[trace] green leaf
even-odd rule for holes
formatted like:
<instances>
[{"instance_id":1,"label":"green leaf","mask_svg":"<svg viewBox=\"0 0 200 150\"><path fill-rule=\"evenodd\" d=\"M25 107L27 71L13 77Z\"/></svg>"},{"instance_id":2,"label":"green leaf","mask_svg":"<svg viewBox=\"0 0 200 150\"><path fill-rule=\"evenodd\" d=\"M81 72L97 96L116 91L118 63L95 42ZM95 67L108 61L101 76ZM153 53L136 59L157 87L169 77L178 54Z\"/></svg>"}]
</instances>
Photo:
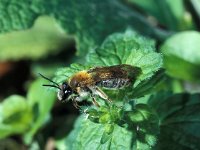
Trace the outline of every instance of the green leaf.
<instances>
[{"instance_id":1,"label":"green leaf","mask_svg":"<svg viewBox=\"0 0 200 150\"><path fill-rule=\"evenodd\" d=\"M150 79L142 81L139 85L135 87L131 93L130 95L129 93L129 97L134 97L136 98L143 97L143 96L154 92L157 91L161 90L163 87L161 86L163 82L166 79L165 72L164 70L160 70L154 74Z\"/></svg>"},{"instance_id":2,"label":"green leaf","mask_svg":"<svg viewBox=\"0 0 200 150\"><path fill-rule=\"evenodd\" d=\"M156 53L155 50L155 44L153 40L149 39L146 38L130 30L128 30L124 33L118 33L110 35L103 43L100 47L92 51L92 49L90 52L87 57L88 63L95 66L110 66L120 64L127 64L138 67L142 69L142 73L138 78L136 85L137 84L141 81L150 78L162 65L162 57L160 53Z\"/></svg>"},{"instance_id":3,"label":"green leaf","mask_svg":"<svg viewBox=\"0 0 200 150\"><path fill-rule=\"evenodd\" d=\"M150 15L151 15L157 19L159 23L168 28L172 30L179 30L194 29L194 26L193 21L191 15L186 9L184 5L184 1L182 0L175 0L177 1L171 0L161 0L163 1L157 0L147 0L149 1L143 0L128 0L128 2L132 3L137 6L144 11Z\"/></svg>"},{"instance_id":4,"label":"green leaf","mask_svg":"<svg viewBox=\"0 0 200 150\"><path fill-rule=\"evenodd\" d=\"M160 135L158 139L159 139L157 146L158 149L163 149L178 150L195 149L199 149L200 145L199 143L200 137L200 133L199 129L200 123L200 95L198 94L192 94L194 95L186 94L177 94L173 95L172 93L160 93L150 98L149 103L156 111L159 116L160 124Z\"/></svg>"},{"instance_id":5,"label":"green leaf","mask_svg":"<svg viewBox=\"0 0 200 150\"><path fill-rule=\"evenodd\" d=\"M74 129L65 140L64 144L66 149L79 149L84 147L84 149L89 149L93 147L95 149L127 149L127 150L131 149L135 149L139 150L148 149L155 145L159 131L158 126L158 119L156 115L153 110L146 105L142 104L138 104L132 111L125 111L122 119L122 116L117 114L119 108L120 107L111 107L107 109L107 113L111 116L109 121L105 124L106 123L100 124L94 123L90 121L94 114L92 109L87 109L88 117L89 119L83 117L79 118L75 124L75 128ZM97 118L103 116L101 106L95 113ZM112 120L113 116L114 114L116 119Z\"/></svg>"},{"instance_id":6,"label":"green leaf","mask_svg":"<svg viewBox=\"0 0 200 150\"><path fill-rule=\"evenodd\" d=\"M197 15L198 15L199 18L200 16L200 1L196 0L191 0L190 2L195 10Z\"/></svg>"},{"instance_id":7,"label":"green leaf","mask_svg":"<svg viewBox=\"0 0 200 150\"><path fill-rule=\"evenodd\" d=\"M112 139L112 134L114 129L114 125L110 124L106 124L104 128L105 128L101 139L100 142L101 144L105 144L111 137Z\"/></svg>"},{"instance_id":8,"label":"green leaf","mask_svg":"<svg viewBox=\"0 0 200 150\"><path fill-rule=\"evenodd\" d=\"M162 45L161 49L164 56L164 65L168 74L173 77L186 80L195 81L200 80L200 55L199 51L200 47L200 33L199 33L195 31L186 31L184 32L178 33L175 35L171 37Z\"/></svg>"},{"instance_id":9,"label":"green leaf","mask_svg":"<svg viewBox=\"0 0 200 150\"><path fill-rule=\"evenodd\" d=\"M4 100L1 104L0 102L0 138L4 138L12 134L21 134L26 132L30 127L32 122L33 116L30 106L28 105L26 100L24 97L16 95L12 95Z\"/></svg>"},{"instance_id":10,"label":"green leaf","mask_svg":"<svg viewBox=\"0 0 200 150\"><path fill-rule=\"evenodd\" d=\"M103 144L100 143L102 136L104 132L104 126L100 124L97 124L85 119L84 117L80 117L75 124L75 128L66 139L65 142L65 149L77 150L78 149L102 149L130 149L131 146L132 134L131 132L123 128L116 125L114 127L113 134L112 132L112 137L110 137L110 140Z\"/></svg>"},{"instance_id":11,"label":"green leaf","mask_svg":"<svg viewBox=\"0 0 200 150\"><path fill-rule=\"evenodd\" d=\"M54 19L47 16L42 16L37 19L31 29L21 31L17 31L0 35L0 61L11 60L28 59L35 60L46 57L48 55L52 55L57 53L69 44L72 40L59 28Z\"/></svg>"},{"instance_id":12,"label":"green leaf","mask_svg":"<svg viewBox=\"0 0 200 150\"><path fill-rule=\"evenodd\" d=\"M130 124L129 125L130 130L136 132L135 138L136 138L135 144L134 144L136 149L149 149L156 145L157 139L157 137L159 133L159 128L158 117L154 110L147 105L145 104L137 104L133 110L125 112L126 123Z\"/></svg>"},{"instance_id":13,"label":"green leaf","mask_svg":"<svg viewBox=\"0 0 200 150\"><path fill-rule=\"evenodd\" d=\"M37 79L39 80L34 81L31 86L27 96L29 106L31 107L34 114L34 117L32 125L29 131L26 133L24 138L26 143L30 143L33 137L33 136L42 125L49 119L50 111L56 99L55 96L55 92L49 91L42 86L46 81L42 79Z\"/></svg>"},{"instance_id":14,"label":"green leaf","mask_svg":"<svg viewBox=\"0 0 200 150\"><path fill-rule=\"evenodd\" d=\"M66 9L61 9L58 6L53 13L55 13L54 15L58 20L63 28L68 32L72 33L75 37L77 44L78 52L80 55L87 54L88 50L97 46L100 45L107 36L113 33L125 30L128 26L144 34L149 35L155 35L159 34L159 36L163 36L163 34L157 30L146 21L140 14L126 6L119 0L106 0L102 1L96 0L90 1L84 0L77 0L73 1L69 0L67 3L61 1L57 4L62 3ZM94 26L95 23L99 26Z\"/></svg>"},{"instance_id":15,"label":"green leaf","mask_svg":"<svg viewBox=\"0 0 200 150\"><path fill-rule=\"evenodd\" d=\"M96 0L91 1L85 0L56 0L58 1L52 0L48 1L40 0L34 0L30 2L21 0L13 0L12 2L0 1L0 8L2 13L0 15L0 33L4 33L13 31L20 30L28 29L32 27L36 19L40 16L47 15L53 17L60 26L59 27L63 29L67 35L73 35L77 45L79 55L85 55L90 48L94 48L104 40L106 36L110 34L115 32L124 30L128 26L129 26L147 35L166 37L166 34L162 31L156 29L151 25L139 14L128 7L124 5L118 0L106 0L102 1ZM30 39L32 34L34 35L39 39L42 34L35 35L33 31L28 33L25 33L27 38ZM48 48L48 43L52 46L51 42L46 41L46 44L40 43L33 44L33 46L37 46L37 48L41 48L40 44L44 46L45 44ZM16 39L19 42L21 35L16 35L15 33L15 38L11 39L13 43ZM11 40L8 37L6 41L4 38L2 42L0 39L0 42L10 43ZM31 41L29 43L28 50L30 47ZM94 26L96 24L99 26Z\"/></svg>"}]
</instances>

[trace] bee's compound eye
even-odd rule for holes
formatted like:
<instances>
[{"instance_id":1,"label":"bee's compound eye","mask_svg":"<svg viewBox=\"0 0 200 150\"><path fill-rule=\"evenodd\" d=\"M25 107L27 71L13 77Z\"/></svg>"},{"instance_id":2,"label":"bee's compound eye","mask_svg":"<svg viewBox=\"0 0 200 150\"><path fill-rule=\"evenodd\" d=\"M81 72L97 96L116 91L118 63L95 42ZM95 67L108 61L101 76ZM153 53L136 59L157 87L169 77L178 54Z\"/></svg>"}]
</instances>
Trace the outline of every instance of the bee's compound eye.
<instances>
[{"instance_id":1,"label":"bee's compound eye","mask_svg":"<svg viewBox=\"0 0 200 150\"><path fill-rule=\"evenodd\" d=\"M64 83L62 85L62 89L65 90L68 88L68 84Z\"/></svg>"}]
</instances>

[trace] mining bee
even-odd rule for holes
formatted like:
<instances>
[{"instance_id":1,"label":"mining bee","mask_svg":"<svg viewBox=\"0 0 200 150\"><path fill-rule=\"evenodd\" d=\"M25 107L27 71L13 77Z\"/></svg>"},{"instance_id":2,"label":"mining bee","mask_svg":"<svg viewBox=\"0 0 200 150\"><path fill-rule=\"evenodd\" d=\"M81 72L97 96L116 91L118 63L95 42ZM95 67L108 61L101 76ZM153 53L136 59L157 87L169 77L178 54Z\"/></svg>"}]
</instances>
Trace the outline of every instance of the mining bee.
<instances>
[{"instance_id":1,"label":"mining bee","mask_svg":"<svg viewBox=\"0 0 200 150\"><path fill-rule=\"evenodd\" d=\"M68 81L64 82L60 85L59 84L40 74L42 77L48 80L52 83L54 84L50 85L42 85L45 86L54 87L58 89L58 91L57 96L60 101L67 101L72 100L73 103L76 108L80 108L77 102L79 102L85 99L89 96L92 98L92 101L94 105L99 106L99 105L96 100L96 96L98 96L108 102L112 102L109 98L100 88L104 88L112 90L120 89L129 86L129 85L134 83L136 79L141 73L142 72L140 68L125 64L120 64L122 65L117 65L105 67L97 67L86 70L80 71L71 76Z\"/></svg>"}]
</instances>

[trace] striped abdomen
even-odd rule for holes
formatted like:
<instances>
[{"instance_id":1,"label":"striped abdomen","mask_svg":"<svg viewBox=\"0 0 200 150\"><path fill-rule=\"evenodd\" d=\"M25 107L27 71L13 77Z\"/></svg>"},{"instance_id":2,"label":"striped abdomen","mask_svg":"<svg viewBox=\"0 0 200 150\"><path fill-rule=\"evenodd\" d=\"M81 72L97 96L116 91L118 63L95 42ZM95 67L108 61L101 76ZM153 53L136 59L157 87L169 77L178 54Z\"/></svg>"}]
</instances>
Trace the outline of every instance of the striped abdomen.
<instances>
[{"instance_id":1,"label":"striped abdomen","mask_svg":"<svg viewBox=\"0 0 200 150\"><path fill-rule=\"evenodd\" d=\"M98 85L98 86L106 88L110 88L117 89L125 87L129 85L130 83L130 79L116 78L111 79L103 80L96 84Z\"/></svg>"}]
</instances>

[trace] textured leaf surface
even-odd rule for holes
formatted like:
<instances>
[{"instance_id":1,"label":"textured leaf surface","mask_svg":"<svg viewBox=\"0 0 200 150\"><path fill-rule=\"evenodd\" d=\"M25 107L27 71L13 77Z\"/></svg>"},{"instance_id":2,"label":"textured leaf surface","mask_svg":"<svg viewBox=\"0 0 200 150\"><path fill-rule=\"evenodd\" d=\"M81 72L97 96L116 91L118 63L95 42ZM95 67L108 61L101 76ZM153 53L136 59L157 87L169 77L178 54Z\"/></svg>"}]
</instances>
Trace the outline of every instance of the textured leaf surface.
<instances>
[{"instance_id":1,"label":"textured leaf surface","mask_svg":"<svg viewBox=\"0 0 200 150\"><path fill-rule=\"evenodd\" d=\"M107 115L112 115L109 117L107 117L107 123L99 123L99 124L91 122L90 120L83 117L78 119L75 124L75 128L65 140L64 144L66 149L92 149L90 148L99 149L109 149L107 150L118 149L120 150L127 149L127 150L134 149L138 150L149 149L156 144L156 138L158 131L158 121L155 115L147 106L143 104L138 104L140 105L136 105L135 109L132 111L125 112L125 117L120 121L124 121L128 124L128 128L117 126L117 122L121 120L116 121L115 119L116 123L112 122L113 116L117 114L114 110L107 110L104 114L102 109L98 120L101 121L107 113ZM91 114L89 113L89 119ZM94 116L94 111L93 114Z\"/></svg>"},{"instance_id":2,"label":"textured leaf surface","mask_svg":"<svg viewBox=\"0 0 200 150\"><path fill-rule=\"evenodd\" d=\"M107 0L103 1L95 0L91 1L85 0L58 0L56 1L52 0L48 1L40 0L26 0L28 1L18 0L19 1L14 0L10 1L2 0L0 3L1 14L0 15L0 33L3 33L27 29L33 26L34 20L40 16L46 15L53 17L63 30L69 35L73 35L77 43L78 53L82 55L86 54L89 49L95 47L103 41L106 36L114 32L125 30L129 26L147 35L155 35L159 34L162 38L165 34L155 29L139 14L130 9L117 0ZM22 36L14 34L13 42L15 40L26 43L18 39L16 39ZM0 43L4 42L9 43L9 39L3 37L2 41L0 38ZM33 40L28 43L40 47L39 45L33 43ZM7 49L12 49L12 47L7 47ZM24 48L23 51L28 50Z\"/></svg>"},{"instance_id":3,"label":"textured leaf surface","mask_svg":"<svg viewBox=\"0 0 200 150\"><path fill-rule=\"evenodd\" d=\"M160 70L154 74L150 79L142 81L139 85L134 88L131 94L131 97L137 97L135 98L143 97L145 95L152 93L156 91L160 91L163 87L161 86L164 80L165 82L166 78L165 72L164 70Z\"/></svg>"},{"instance_id":4,"label":"textured leaf surface","mask_svg":"<svg viewBox=\"0 0 200 150\"><path fill-rule=\"evenodd\" d=\"M76 122L75 130L72 131L67 139L65 144L67 148L65 149L70 149L74 150L79 149L104 149L128 149L131 147L130 143L131 145L132 133L129 131L125 130L125 129L115 125L114 130L112 137L108 142L104 144L100 144L100 141L104 131L104 127L103 125L94 123L82 117Z\"/></svg>"},{"instance_id":5,"label":"textured leaf surface","mask_svg":"<svg viewBox=\"0 0 200 150\"><path fill-rule=\"evenodd\" d=\"M200 147L199 141L200 139L200 133L199 129L200 125L200 95L198 94L188 95L190 94L179 94L173 95L170 93L161 93L156 96L151 98L149 102L149 103L156 111L159 116L160 120L160 125L161 131L157 147L159 149L167 150L168 149L174 150L178 150L199 149Z\"/></svg>"},{"instance_id":6,"label":"textured leaf surface","mask_svg":"<svg viewBox=\"0 0 200 150\"><path fill-rule=\"evenodd\" d=\"M155 44L153 40L145 38L130 30L128 30L124 33L120 33L114 34L108 37L103 43L100 48L98 48L93 51L91 50L88 56L88 63L92 65L99 66L110 66L120 64L128 64L134 66L140 67L142 69L142 73L141 76L139 76L138 80L142 80L150 78L162 65L162 58L161 54L155 52Z\"/></svg>"},{"instance_id":7,"label":"textured leaf surface","mask_svg":"<svg viewBox=\"0 0 200 150\"><path fill-rule=\"evenodd\" d=\"M171 37L162 45L161 49L163 53L164 57L164 65L168 74L174 77L181 79L189 80L193 81L200 80L200 50L199 52L200 46L200 33L195 31L187 31L185 32L179 33Z\"/></svg>"}]
</instances>

